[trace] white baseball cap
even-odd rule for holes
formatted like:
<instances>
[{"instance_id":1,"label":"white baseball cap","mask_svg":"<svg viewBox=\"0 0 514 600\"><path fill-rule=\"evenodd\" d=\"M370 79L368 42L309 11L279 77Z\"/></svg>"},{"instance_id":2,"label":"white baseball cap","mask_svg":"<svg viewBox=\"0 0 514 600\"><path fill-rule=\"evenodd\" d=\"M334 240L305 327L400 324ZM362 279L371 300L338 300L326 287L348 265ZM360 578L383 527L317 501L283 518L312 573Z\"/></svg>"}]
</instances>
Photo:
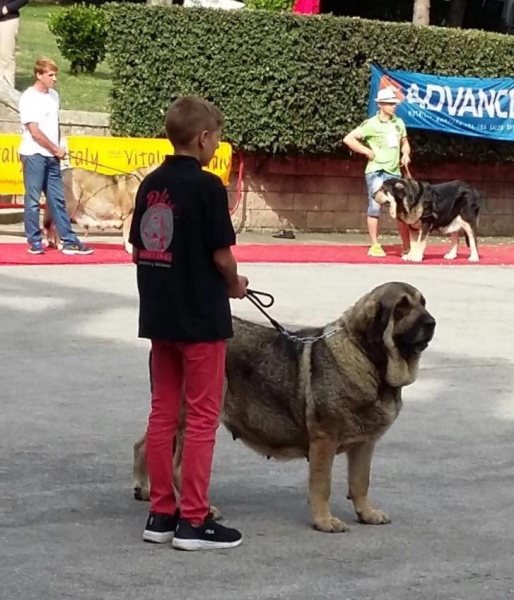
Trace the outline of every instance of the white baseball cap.
<instances>
[{"instance_id":1,"label":"white baseball cap","mask_svg":"<svg viewBox=\"0 0 514 600\"><path fill-rule=\"evenodd\" d=\"M392 103L396 104L401 103L399 99L396 95L394 90L391 88L385 88L378 91L377 97L375 98L375 102L380 103Z\"/></svg>"}]
</instances>

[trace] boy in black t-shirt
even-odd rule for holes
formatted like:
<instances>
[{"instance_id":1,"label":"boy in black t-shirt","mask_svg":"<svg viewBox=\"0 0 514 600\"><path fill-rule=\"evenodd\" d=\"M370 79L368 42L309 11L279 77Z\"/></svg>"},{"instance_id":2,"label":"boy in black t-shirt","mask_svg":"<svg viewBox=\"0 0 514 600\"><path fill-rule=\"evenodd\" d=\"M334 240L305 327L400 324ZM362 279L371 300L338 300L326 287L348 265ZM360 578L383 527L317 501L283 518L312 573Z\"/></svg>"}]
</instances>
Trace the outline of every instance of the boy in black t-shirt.
<instances>
[{"instance_id":1,"label":"boy in black t-shirt","mask_svg":"<svg viewBox=\"0 0 514 600\"><path fill-rule=\"evenodd\" d=\"M143 540L160 543L173 540L173 547L186 550L236 547L243 538L239 532L212 521L209 511L208 493L216 431L219 424L224 382L226 339L233 336L229 298L245 298L248 279L237 274L237 264L230 247L235 244L235 235L229 214L227 193L220 178L201 169L210 163L219 143L224 118L215 106L198 97L181 97L172 104L166 115L165 129L176 152L143 180L138 190L130 237L134 250L140 300L139 337L151 339L152 405L147 428L146 455L150 483L150 512L143 535ZM183 397L186 407L186 422L181 471L180 510L177 504L173 486L172 448Z\"/></svg>"}]
</instances>

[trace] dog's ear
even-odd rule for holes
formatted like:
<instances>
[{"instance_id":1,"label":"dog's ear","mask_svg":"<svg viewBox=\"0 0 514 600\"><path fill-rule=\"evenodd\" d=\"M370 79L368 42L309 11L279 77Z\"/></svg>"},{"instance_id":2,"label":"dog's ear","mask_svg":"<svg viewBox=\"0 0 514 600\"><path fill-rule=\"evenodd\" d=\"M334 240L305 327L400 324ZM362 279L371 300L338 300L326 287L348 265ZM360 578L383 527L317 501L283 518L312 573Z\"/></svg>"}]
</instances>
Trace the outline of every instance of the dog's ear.
<instances>
[{"instance_id":1,"label":"dog's ear","mask_svg":"<svg viewBox=\"0 0 514 600\"><path fill-rule=\"evenodd\" d=\"M405 197L406 191L406 186L404 180L399 179L395 179L397 180L394 180L393 189L393 195L396 199L401 200Z\"/></svg>"},{"instance_id":2,"label":"dog's ear","mask_svg":"<svg viewBox=\"0 0 514 600\"><path fill-rule=\"evenodd\" d=\"M376 338L382 339L383 335L392 318L396 322L409 313L412 307L411 301L408 295L405 293L395 297L386 295L380 300L377 304L373 325L374 333Z\"/></svg>"}]
</instances>

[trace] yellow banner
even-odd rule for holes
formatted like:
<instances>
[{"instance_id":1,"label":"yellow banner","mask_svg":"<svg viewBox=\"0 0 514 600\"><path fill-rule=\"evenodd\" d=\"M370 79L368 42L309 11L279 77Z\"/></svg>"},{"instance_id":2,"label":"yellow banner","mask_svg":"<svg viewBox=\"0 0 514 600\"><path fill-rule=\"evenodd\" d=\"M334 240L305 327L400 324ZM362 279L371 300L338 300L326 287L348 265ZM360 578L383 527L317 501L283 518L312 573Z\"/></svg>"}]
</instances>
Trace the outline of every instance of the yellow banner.
<instances>
[{"instance_id":1,"label":"yellow banner","mask_svg":"<svg viewBox=\"0 0 514 600\"><path fill-rule=\"evenodd\" d=\"M79 136L70 136L65 139L70 156L69 162L71 167L78 167L109 175L117 175L130 172L143 167L161 163L166 155L173 154L173 148L169 141L164 139L130 138ZM17 134L0 134L0 194L9 195L24 195L24 190L21 163L18 152L21 136ZM229 143L221 142L212 161L206 169L220 177L225 185L228 185L232 161L232 148Z\"/></svg>"}]
</instances>

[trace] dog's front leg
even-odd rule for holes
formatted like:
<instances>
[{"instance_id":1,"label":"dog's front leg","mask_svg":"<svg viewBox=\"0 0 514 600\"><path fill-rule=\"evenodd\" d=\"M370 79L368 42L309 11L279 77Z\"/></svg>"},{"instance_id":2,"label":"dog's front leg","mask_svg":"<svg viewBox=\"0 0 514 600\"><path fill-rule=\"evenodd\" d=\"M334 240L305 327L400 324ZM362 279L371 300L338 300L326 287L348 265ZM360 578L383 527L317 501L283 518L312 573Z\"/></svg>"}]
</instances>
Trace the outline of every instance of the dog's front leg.
<instances>
[{"instance_id":1,"label":"dog's front leg","mask_svg":"<svg viewBox=\"0 0 514 600\"><path fill-rule=\"evenodd\" d=\"M411 256L413 256L416 252L417 245L418 241L418 231L414 229L409 226L408 229L410 241L410 247L409 252L402 255L402 260L409 261L411 260Z\"/></svg>"},{"instance_id":2,"label":"dog's front leg","mask_svg":"<svg viewBox=\"0 0 514 600\"><path fill-rule=\"evenodd\" d=\"M348 498L352 500L359 522L367 524L385 524L390 523L390 519L383 511L373 508L368 499L368 493L370 477L371 462L374 449L374 442L360 443L354 447L347 453L348 467Z\"/></svg>"},{"instance_id":3,"label":"dog's front leg","mask_svg":"<svg viewBox=\"0 0 514 600\"><path fill-rule=\"evenodd\" d=\"M331 492L331 481L333 464L338 442L322 432L318 432L311 439L309 453L309 499L313 516L313 527L320 531L333 533L346 531L348 527L346 523L332 516L329 506L329 500Z\"/></svg>"},{"instance_id":4,"label":"dog's front leg","mask_svg":"<svg viewBox=\"0 0 514 600\"><path fill-rule=\"evenodd\" d=\"M427 241L428 237L430 233L430 227L423 225L419 231L416 243L413 250L407 256L407 260L411 262L416 262L420 263L423 259Z\"/></svg>"}]
</instances>

